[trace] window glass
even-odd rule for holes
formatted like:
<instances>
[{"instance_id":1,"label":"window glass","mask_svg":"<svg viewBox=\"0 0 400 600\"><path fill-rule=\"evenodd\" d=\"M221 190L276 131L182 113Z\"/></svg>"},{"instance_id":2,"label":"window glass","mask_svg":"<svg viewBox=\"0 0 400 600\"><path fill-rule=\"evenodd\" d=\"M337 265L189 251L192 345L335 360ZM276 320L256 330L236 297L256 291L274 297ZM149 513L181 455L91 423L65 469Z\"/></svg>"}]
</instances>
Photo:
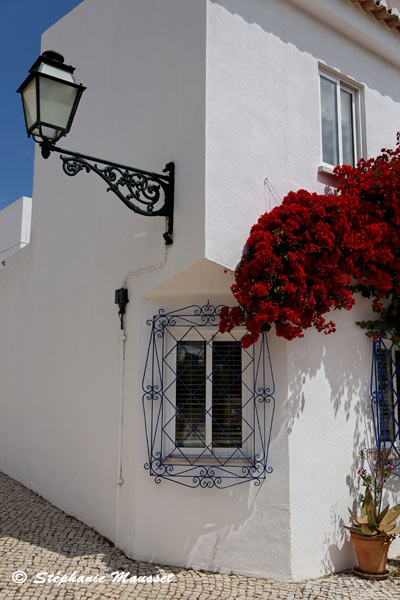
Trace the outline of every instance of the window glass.
<instances>
[{"instance_id":1,"label":"window glass","mask_svg":"<svg viewBox=\"0 0 400 600\"><path fill-rule=\"evenodd\" d=\"M176 348L176 403L175 442L177 447L196 448L242 448L242 351L240 341L213 341L207 345L205 341L178 341Z\"/></svg>"},{"instance_id":2,"label":"window glass","mask_svg":"<svg viewBox=\"0 0 400 600\"><path fill-rule=\"evenodd\" d=\"M381 435L381 441L386 442L394 439L394 404L393 381L392 363L391 352L386 349L377 350L378 368L378 388L380 404L379 409L380 413L379 416ZM396 361L398 357L396 356Z\"/></svg>"},{"instance_id":3,"label":"window glass","mask_svg":"<svg viewBox=\"0 0 400 600\"><path fill-rule=\"evenodd\" d=\"M323 161L329 164L335 165L339 164L338 134L337 125L337 102L336 83L322 76L320 77L321 95L322 144L323 148Z\"/></svg>"},{"instance_id":4,"label":"window glass","mask_svg":"<svg viewBox=\"0 0 400 600\"><path fill-rule=\"evenodd\" d=\"M206 375L206 345L204 341L179 341L177 345L176 392L176 446L200 448L205 446Z\"/></svg>"},{"instance_id":5,"label":"window glass","mask_svg":"<svg viewBox=\"0 0 400 600\"><path fill-rule=\"evenodd\" d=\"M241 380L242 368L241 342L229 341L213 341L212 359L212 447L242 447L242 384Z\"/></svg>"},{"instance_id":6,"label":"window glass","mask_svg":"<svg viewBox=\"0 0 400 600\"><path fill-rule=\"evenodd\" d=\"M340 90L341 106L341 120L342 142L342 163L345 164L354 166L354 150L353 127L353 95L348 91L342 89Z\"/></svg>"}]
</instances>

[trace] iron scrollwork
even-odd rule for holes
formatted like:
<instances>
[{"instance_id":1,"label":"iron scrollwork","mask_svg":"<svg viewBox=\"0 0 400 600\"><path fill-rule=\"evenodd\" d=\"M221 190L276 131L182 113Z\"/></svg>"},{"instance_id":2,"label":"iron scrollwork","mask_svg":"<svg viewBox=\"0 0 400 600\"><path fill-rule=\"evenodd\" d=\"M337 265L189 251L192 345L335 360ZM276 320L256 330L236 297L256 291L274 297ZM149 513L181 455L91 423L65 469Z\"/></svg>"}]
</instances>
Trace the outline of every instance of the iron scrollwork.
<instances>
[{"instance_id":1,"label":"iron scrollwork","mask_svg":"<svg viewBox=\"0 0 400 600\"><path fill-rule=\"evenodd\" d=\"M391 461L393 474L400 476L400 350L400 346L392 341L391 333L383 334L373 341L372 371L371 376L371 404L375 442L378 452Z\"/></svg>"},{"instance_id":2,"label":"iron scrollwork","mask_svg":"<svg viewBox=\"0 0 400 600\"><path fill-rule=\"evenodd\" d=\"M251 409L246 416L242 414L242 422L246 429L245 441L249 448L245 452L241 444L233 444L226 456L215 455L212 444L204 446L204 451L195 456L190 454L190 449L177 444L169 429L178 412L170 393L176 380L176 363L173 358L177 343L194 332L209 345L217 334L221 305L215 306L208 301L205 305L192 305L169 313L161 309L147 323L151 330L142 385L143 394L142 398L148 460L144 466L157 484L167 480L191 488L214 488L221 489L249 482L258 487L272 470L268 463L268 459L275 405L274 395L275 387L266 333L262 335L259 343L250 349L243 349L242 375L247 370L251 373L249 386L244 379L242 383L245 395L243 407ZM212 376L207 370L207 379ZM207 412L213 420L212 413Z\"/></svg>"},{"instance_id":3,"label":"iron scrollwork","mask_svg":"<svg viewBox=\"0 0 400 600\"><path fill-rule=\"evenodd\" d=\"M93 172L100 176L107 184L107 192L111 191L130 209L136 213L145 216L163 216L167 218L167 229L163 236L167 245L172 244L173 222L175 166L173 162L168 163L161 174L149 172L132 167L118 164L59 148L47 141L41 143L42 154L45 159L54 151L59 153L63 164L63 170L69 176L74 176L83 170L87 173Z\"/></svg>"}]
</instances>

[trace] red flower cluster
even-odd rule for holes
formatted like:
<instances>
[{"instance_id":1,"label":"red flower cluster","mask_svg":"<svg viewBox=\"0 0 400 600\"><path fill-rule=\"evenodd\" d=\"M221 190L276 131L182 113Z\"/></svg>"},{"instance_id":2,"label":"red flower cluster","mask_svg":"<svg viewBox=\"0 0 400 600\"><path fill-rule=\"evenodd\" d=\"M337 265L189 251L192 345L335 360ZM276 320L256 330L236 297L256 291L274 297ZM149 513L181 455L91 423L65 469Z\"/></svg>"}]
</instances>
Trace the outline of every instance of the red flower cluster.
<instances>
[{"instance_id":1,"label":"red flower cluster","mask_svg":"<svg viewBox=\"0 0 400 600\"><path fill-rule=\"evenodd\" d=\"M281 205L262 216L252 228L241 261L236 270L232 291L239 306L221 310L220 332L229 331L244 321L247 331L242 343L246 348L256 341L260 333L269 329L274 322L277 335L290 340L304 335L303 331L312 326L328 335L336 330L333 321L326 322L323 315L333 309L351 309L355 302L353 295L357 291L373 299L373 309L383 315L385 310L380 300L400 293L400 140L395 150L383 149L381 155L374 159L360 161L356 167L344 166L335 169L338 179L338 195L321 195L303 190L288 193Z\"/></svg>"}]
</instances>

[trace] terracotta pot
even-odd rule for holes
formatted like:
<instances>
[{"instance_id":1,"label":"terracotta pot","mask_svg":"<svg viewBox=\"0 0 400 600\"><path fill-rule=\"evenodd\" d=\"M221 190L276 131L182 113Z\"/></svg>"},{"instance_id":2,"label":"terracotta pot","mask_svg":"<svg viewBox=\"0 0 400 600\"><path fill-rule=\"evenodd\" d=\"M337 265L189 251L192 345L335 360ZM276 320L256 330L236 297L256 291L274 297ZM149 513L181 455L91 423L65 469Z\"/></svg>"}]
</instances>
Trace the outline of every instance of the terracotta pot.
<instances>
[{"instance_id":1,"label":"terracotta pot","mask_svg":"<svg viewBox=\"0 0 400 600\"><path fill-rule=\"evenodd\" d=\"M392 540L392 536L381 537L361 535L351 532L351 537L355 548L360 570L366 573L375 574L383 574L386 570L387 555L389 546Z\"/></svg>"}]
</instances>

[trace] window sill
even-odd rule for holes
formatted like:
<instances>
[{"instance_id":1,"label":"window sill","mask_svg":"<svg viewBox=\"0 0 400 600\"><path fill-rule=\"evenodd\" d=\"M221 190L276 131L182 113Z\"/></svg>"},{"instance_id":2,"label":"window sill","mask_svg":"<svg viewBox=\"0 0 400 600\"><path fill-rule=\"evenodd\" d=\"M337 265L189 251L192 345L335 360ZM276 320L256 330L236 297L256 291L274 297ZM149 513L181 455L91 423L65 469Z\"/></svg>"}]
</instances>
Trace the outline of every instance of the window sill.
<instances>
[{"instance_id":1,"label":"window sill","mask_svg":"<svg viewBox=\"0 0 400 600\"><path fill-rule=\"evenodd\" d=\"M335 173L333 171L334 167L333 167L323 164L318 166L318 173L321 173L329 175L336 178L337 177Z\"/></svg>"},{"instance_id":2,"label":"window sill","mask_svg":"<svg viewBox=\"0 0 400 600\"><path fill-rule=\"evenodd\" d=\"M243 458L230 458L221 456L219 457L200 457L197 455L192 456L180 457L170 457L163 460L163 465L202 465L206 466L211 465L221 465L221 462L225 466L247 466L252 465L254 461L251 457Z\"/></svg>"}]
</instances>

